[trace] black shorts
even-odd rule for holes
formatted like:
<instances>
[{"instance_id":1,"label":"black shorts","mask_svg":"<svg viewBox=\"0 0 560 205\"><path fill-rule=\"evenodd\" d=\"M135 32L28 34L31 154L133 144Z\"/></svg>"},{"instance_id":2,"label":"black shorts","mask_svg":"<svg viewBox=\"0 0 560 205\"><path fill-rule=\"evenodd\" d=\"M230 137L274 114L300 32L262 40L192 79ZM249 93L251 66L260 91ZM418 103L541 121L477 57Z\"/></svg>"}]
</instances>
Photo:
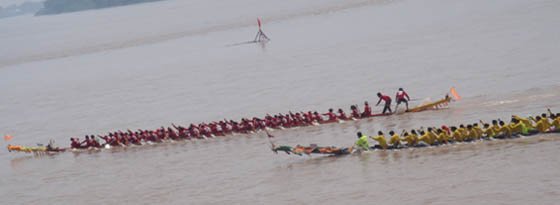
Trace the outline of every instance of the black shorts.
<instances>
[{"instance_id":1,"label":"black shorts","mask_svg":"<svg viewBox=\"0 0 560 205\"><path fill-rule=\"evenodd\" d=\"M409 102L405 99L397 99L397 104L399 104L403 102L405 103Z\"/></svg>"}]
</instances>

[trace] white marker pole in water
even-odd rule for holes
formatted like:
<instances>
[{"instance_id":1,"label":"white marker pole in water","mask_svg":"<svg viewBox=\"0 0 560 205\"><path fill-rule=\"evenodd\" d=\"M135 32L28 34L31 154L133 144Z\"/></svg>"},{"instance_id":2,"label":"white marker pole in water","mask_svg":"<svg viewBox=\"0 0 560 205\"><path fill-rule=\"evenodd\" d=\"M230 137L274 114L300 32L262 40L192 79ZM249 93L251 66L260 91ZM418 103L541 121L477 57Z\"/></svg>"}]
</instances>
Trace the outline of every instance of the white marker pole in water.
<instances>
[{"instance_id":1,"label":"white marker pole in water","mask_svg":"<svg viewBox=\"0 0 560 205\"><path fill-rule=\"evenodd\" d=\"M265 42L270 40L262 30L262 26L261 19L259 18L257 18L257 21L259 29L257 34L254 40L254 42Z\"/></svg>"}]
</instances>

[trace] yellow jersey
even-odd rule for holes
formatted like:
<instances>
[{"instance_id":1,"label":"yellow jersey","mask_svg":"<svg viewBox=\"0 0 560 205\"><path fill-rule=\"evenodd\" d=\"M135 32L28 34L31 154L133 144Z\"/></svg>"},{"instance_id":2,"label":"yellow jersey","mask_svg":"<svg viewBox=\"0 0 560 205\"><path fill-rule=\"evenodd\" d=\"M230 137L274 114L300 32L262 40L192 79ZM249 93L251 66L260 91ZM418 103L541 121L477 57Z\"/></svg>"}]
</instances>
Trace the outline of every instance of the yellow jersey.
<instances>
[{"instance_id":1,"label":"yellow jersey","mask_svg":"<svg viewBox=\"0 0 560 205\"><path fill-rule=\"evenodd\" d=\"M481 128L478 126L473 126L473 131L475 132L475 136L477 140L478 139L482 138L483 134L483 132L482 128Z\"/></svg>"},{"instance_id":2,"label":"yellow jersey","mask_svg":"<svg viewBox=\"0 0 560 205\"><path fill-rule=\"evenodd\" d=\"M505 125L501 127L499 131L499 133L503 134L506 137L510 137L512 136L512 132L510 127L507 125Z\"/></svg>"},{"instance_id":3,"label":"yellow jersey","mask_svg":"<svg viewBox=\"0 0 560 205\"><path fill-rule=\"evenodd\" d=\"M493 131L495 130L490 127L487 127L489 128L483 130L483 134L487 137L490 137L492 138L497 134Z\"/></svg>"},{"instance_id":4,"label":"yellow jersey","mask_svg":"<svg viewBox=\"0 0 560 205\"><path fill-rule=\"evenodd\" d=\"M380 135L376 136L372 136L371 138L376 141L378 142L379 146L380 146L384 149L385 149L388 147L385 137L383 135Z\"/></svg>"},{"instance_id":5,"label":"yellow jersey","mask_svg":"<svg viewBox=\"0 0 560 205\"><path fill-rule=\"evenodd\" d=\"M415 134L411 134L407 136L406 135L404 139L407 143L407 146L413 146L417 145L418 141L418 136Z\"/></svg>"},{"instance_id":6,"label":"yellow jersey","mask_svg":"<svg viewBox=\"0 0 560 205\"><path fill-rule=\"evenodd\" d=\"M449 136L446 131L441 132L438 136L438 141L441 143L448 143L449 139Z\"/></svg>"},{"instance_id":7,"label":"yellow jersey","mask_svg":"<svg viewBox=\"0 0 560 205\"><path fill-rule=\"evenodd\" d=\"M400 145L401 138L400 137L398 134L395 134L390 138L390 142L389 142L391 145L396 146Z\"/></svg>"},{"instance_id":8,"label":"yellow jersey","mask_svg":"<svg viewBox=\"0 0 560 205\"><path fill-rule=\"evenodd\" d=\"M467 130L468 132L468 133L465 137L464 135L464 140L472 140L476 139L476 135L475 131L472 128Z\"/></svg>"},{"instance_id":9,"label":"yellow jersey","mask_svg":"<svg viewBox=\"0 0 560 205\"><path fill-rule=\"evenodd\" d=\"M531 121L532 120L526 119L528 118L523 118L519 116L515 115L513 115L513 119L514 118L518 120L524 124L528 129L531 129L535 128Z\"/></svg>"},{"instance_id":10,"label":"yellow jersey","mask_svg":"<svg viewBox=\"0 0 560 205\"><path fill-rule=\"evenodd\" d=\"M452 139L458 142L462 142L463 140L463 136L461 132L462 131L459 131L458 129L454 131L451 136Z\"/></svg>"},{"instance_id":11,"label":"yellow jersey","mask_svg":"<svg viewBox=\"0 0 560 205\"><path fill-rule=\"evenodd\" d=\"M553 125L555 129L558 130L560 129L560 117L556 117L558 118L555 118L551 124L552 124L552 127Z\"/></svg>"},{"instance_id":12,"label":"yellow jersey","mask_svg":"<svg viewBox=\"0 0 560 205\"><path fill-rule=\"evenodd\" d=\"M433 145L434 143L434 142L431 137L430 137L428 133L425 133L425 134L421 136L418 138L420 142L421 141L422 141L428 144L429 145Z\"/></svg>"}]
</instances>

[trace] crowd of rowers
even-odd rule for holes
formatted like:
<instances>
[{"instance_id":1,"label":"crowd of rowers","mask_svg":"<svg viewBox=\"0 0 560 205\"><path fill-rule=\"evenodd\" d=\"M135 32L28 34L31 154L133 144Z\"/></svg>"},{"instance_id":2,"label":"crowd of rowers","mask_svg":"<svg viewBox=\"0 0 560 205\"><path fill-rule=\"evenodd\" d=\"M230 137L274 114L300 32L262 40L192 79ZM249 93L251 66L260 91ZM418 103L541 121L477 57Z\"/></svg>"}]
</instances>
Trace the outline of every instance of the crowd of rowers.
<instances>
[{"instance_id":1,"label":"crowd of rowers","mask_svg":"<svg viewBox=\"0 0 560 205\"><path fill-rule=\"evenodd\" d=\"M335 113L333 109L329 109L327 113L311 112L313 111L272 115L268 114L263 118L254 117L251 119L243 118L240 122L225 119L218 122L191 124L187 127L179 126L172 124L172 127L164 127L154 130L142 130L132 131L132 130L112 132L102 136L86 135L84 141L77 138L70 138L72 149L100 148L106 145L117 146L140 145L144 142L158 143L167 140L202 139L228 135L235 133L253 133L260 130L273 129L280 129L309 126L314 125L359 119L374 116L371 106L366 101L362 112L356 104L351 106L351 114L347 115L341 108ZM391 114L391 98L381 93L376 93L379 98L378 105L383 101L385 104L382 114ZM408 102L410 99L407 93L401 87L396 95L397 105L404 102L408 111Z\"/></svg>"},{"instance_id":2,"label":"crowd of rowers","mask_svg":"<svg viewBox=\"0 0 560 205\"><path fill-rule=\"evenodd\" d=\"M500 139L512 138L522 136L528 136L540 133L560 132L560 113L553 114L549 109L549 115L543 113L540 116L525 118L515 115L513 115L510 122L506 123L501 120L494 120L490 123L485 123L481 121L482 127L477 123L465 125L461 124L459 127L451 126L441 126L441 128L430 127L426 129L412 130L410 132L403 130L401 136L393 131L389 131L389 140L386 139L383 132L379 131L376 136L370 137L376 144L371 147L367 136L358 131L357 135L358 139L355 144L356 148L361 150L380 149L396 149L408 147L417 147L432 146L458 142L467 142L479 140Z\"/></svg>"}]
</instances>

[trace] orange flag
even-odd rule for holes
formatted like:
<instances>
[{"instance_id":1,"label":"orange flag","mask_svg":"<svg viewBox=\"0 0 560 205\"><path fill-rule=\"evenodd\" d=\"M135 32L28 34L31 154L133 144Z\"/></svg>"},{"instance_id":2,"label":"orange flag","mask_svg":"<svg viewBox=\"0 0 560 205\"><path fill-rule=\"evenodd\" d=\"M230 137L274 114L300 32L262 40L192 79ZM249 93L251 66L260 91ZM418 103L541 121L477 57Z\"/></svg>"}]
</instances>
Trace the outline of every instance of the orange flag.
<instances>
[{"instance_id":1,"label":"orange flag","mask_svg":"<svg viewBox=\"0 0 560 205\"><path fill-rule=\"evenodd\" d=\"M454 87L451 87L450 93L452 94L455 99L456 101L457 99L457 101L461 99L461 98L456 91Z\"/></svg>"},{"instance_id":2,"label":"orange flag","mask_svg":"<svg viewBox=\"0 0 560 205\"><path fill-rule=\"evenodd\" d=\"M5 135L4 138L5 141L8 141L12 139L14 137L10 135Z\"/></svg>"}]
</instances>

